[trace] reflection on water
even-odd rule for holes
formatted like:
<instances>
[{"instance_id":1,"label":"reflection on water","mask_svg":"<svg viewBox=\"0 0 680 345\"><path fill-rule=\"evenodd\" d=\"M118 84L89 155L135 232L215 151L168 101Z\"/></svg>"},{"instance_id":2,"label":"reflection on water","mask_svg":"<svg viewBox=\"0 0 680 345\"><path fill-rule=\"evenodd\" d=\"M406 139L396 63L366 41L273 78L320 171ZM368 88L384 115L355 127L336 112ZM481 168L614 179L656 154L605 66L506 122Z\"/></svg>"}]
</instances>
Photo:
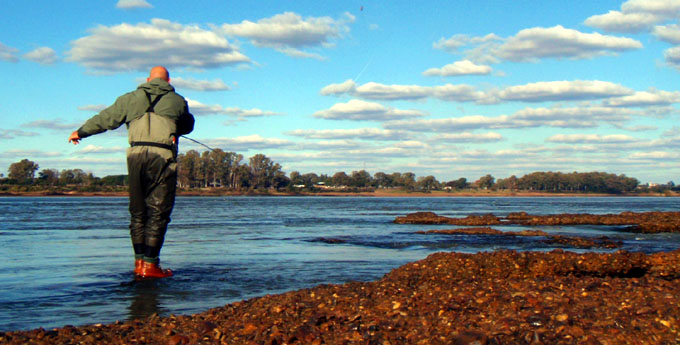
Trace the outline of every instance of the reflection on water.
<instances>
[{"instance_id":1,"label":"reflection on water","mask_svg":"<svg viewBox=\"0 0 680 345\"><path fill-rule=\"evenodd\" d=\"M154 314L161 314L163 311L160 304L158 296L159 294L159 286L157 285L165 283L159 280L142 279L140 280L134 280L127 284L132 290L132 296L130 305L128 309L128 319L135 319L144 318Z\"/></svg>"},{"instance_id":2,"label":"reflection on water","mask_svg":"<svg viewBox=\"0 0 680 345\"><path fill-rule=\"evenodd\" d=\"M438 251L478 252L498 249L549 250L562 247L540 242L537 237L421 235L415 231L448 228L453 226L411 225L392 224L394 217L418 211L431 211L451 217L488 213L504 216L511 212L525 211L534 214L569 213L619 213L625 211L678 211L678 200L673 198L377 198L329 197L179 197L162 254L163 266L173 269L175 276L161 280L134 280L132 252L128 235L127 198L90 198L52 197L48 198L0 198L0 331L41 327L46 328L140 318L150 315L189 314L243 299L328 283L375 280L396 267ZM650 252L675 250L680 247L679 234L632 234L615 227L593 226L534 227L555 234L591 237L604 236L623 242L624 250ZM518 231L528 228L520 226L498 226L500 231Z\"/></svg>"}]
</instances>

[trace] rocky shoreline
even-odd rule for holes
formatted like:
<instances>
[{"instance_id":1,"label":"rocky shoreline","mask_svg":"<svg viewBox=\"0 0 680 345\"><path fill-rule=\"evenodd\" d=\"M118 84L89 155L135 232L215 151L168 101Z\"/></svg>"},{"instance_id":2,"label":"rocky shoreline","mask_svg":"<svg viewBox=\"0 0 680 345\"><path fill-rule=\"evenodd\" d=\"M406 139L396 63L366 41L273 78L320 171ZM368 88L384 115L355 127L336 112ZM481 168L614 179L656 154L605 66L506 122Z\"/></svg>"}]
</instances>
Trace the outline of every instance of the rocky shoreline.
<instances>
[{"instance_id":1,"label":"rocky shoreline","mask_svg":"<svg viewBox=\"0 0 680 345\"><path fill-rule=\"evenodd\" d=\"M329 344L670 344L680 343L680 251L652 254L621 252L602 254L593 253L579 254L556 250L551 252L529 252L499 251L474 254L438 253L396 269L375 282L328 285L251 299L187 316L151 317L141 320L46 330L42 329L0 333L0 344Z\"/></svg>"}]
</instances>

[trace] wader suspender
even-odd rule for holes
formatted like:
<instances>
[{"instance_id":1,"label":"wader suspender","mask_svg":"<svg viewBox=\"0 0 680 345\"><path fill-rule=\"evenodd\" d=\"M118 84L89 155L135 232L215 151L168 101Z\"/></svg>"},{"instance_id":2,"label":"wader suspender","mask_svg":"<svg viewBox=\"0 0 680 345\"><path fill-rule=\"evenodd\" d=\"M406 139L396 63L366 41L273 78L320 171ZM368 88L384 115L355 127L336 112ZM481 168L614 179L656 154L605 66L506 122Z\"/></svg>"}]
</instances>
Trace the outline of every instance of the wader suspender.
<instances>
[{"instance_id":1,"label":"wader suspender","mask_svg":"<svg viewBox=\"0 0 680 345\"><path fill-rule=\"evenodd\" d=\"M153 142L135 141L130 143L131 147L140 146L149 146L162 148L170 150L174 150L174 147L171 145ZM154 108L158 101L166 94L161 94L152 101L151 100L151 95L145 92L149 100L150 104L146 111L147 113L154 112Z\"/></svg>"}]
</instances>

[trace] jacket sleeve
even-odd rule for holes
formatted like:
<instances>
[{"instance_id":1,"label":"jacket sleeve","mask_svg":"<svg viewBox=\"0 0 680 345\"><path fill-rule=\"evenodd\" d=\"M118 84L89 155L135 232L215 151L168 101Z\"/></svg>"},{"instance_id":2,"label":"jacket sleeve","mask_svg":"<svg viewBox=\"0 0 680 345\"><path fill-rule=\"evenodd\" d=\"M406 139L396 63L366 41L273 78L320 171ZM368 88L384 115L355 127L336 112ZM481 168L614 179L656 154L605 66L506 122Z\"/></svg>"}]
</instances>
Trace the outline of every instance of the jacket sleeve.
<instances>
[{"instance_id":1,"label":"jacket sleeve","mask_svg":"<svg viewBox=\"0 0 680 345\"><path fill-rule=\"evenodd\" d=\"M83 138L110 130L116 129L126 122L127 115L132 95L129 93L119 97L114 104L105 109L85 122L78 130L78 135Z\"/></svg>"},{"instance_id":2,"label":"jacket sleeve","mask_svg":"<svg viewBox=\"0 0 680 345\"><path fill-rule=\"evenodd\" d=\"M177 127L178 135L182 135L191 133L193 131L195 120L193 115L189 111L187 104L185 100L184 110L180 116L177 123Z\"/></svg>"}]
</instances>

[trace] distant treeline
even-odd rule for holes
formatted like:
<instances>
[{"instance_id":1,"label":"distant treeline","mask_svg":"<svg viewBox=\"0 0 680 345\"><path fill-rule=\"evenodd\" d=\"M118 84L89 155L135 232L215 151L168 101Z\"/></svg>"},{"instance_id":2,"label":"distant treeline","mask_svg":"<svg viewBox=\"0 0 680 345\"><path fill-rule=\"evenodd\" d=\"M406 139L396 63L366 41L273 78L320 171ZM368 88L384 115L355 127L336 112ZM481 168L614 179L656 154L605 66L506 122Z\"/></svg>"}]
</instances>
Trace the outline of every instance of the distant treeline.
<instances>
[{"instance_id":1,"label":"distant treeline","mask_svg":"<svg viewBox=\"0 0 680 345\"><path fill-rule=\"evenodd\" d=\"M216 150L201 152L191 150L178 156L178 188L188 190L209 188L240 192L249 191L296 191L317 192L326 190L351 192L393 188L409 191L468 190L536 191L552 193L603 193L616 194L636 192L679 190L672 181L662 185L642 186L636 178L602 172L571 173L551 172L535 172L519 177L513 176L496 180L490 173L472 182L463 177L449 181L438 181L433 175L417 177L413 172L377 172L372 175L366 171L337 172L331 176L326 174L291 172L287 175L279 165L263 154L256 154L245 162L241 154ZM127 184L127 175L113 175L100 178L80 169L66 169L59 171L55 169L39 169L39 165L29 159L24 159L10 165L8 178L0 176L0 190L15 189L33 190L38 189L75 189L81 191L122 191Z\"/></svg>"}]
</instances>

